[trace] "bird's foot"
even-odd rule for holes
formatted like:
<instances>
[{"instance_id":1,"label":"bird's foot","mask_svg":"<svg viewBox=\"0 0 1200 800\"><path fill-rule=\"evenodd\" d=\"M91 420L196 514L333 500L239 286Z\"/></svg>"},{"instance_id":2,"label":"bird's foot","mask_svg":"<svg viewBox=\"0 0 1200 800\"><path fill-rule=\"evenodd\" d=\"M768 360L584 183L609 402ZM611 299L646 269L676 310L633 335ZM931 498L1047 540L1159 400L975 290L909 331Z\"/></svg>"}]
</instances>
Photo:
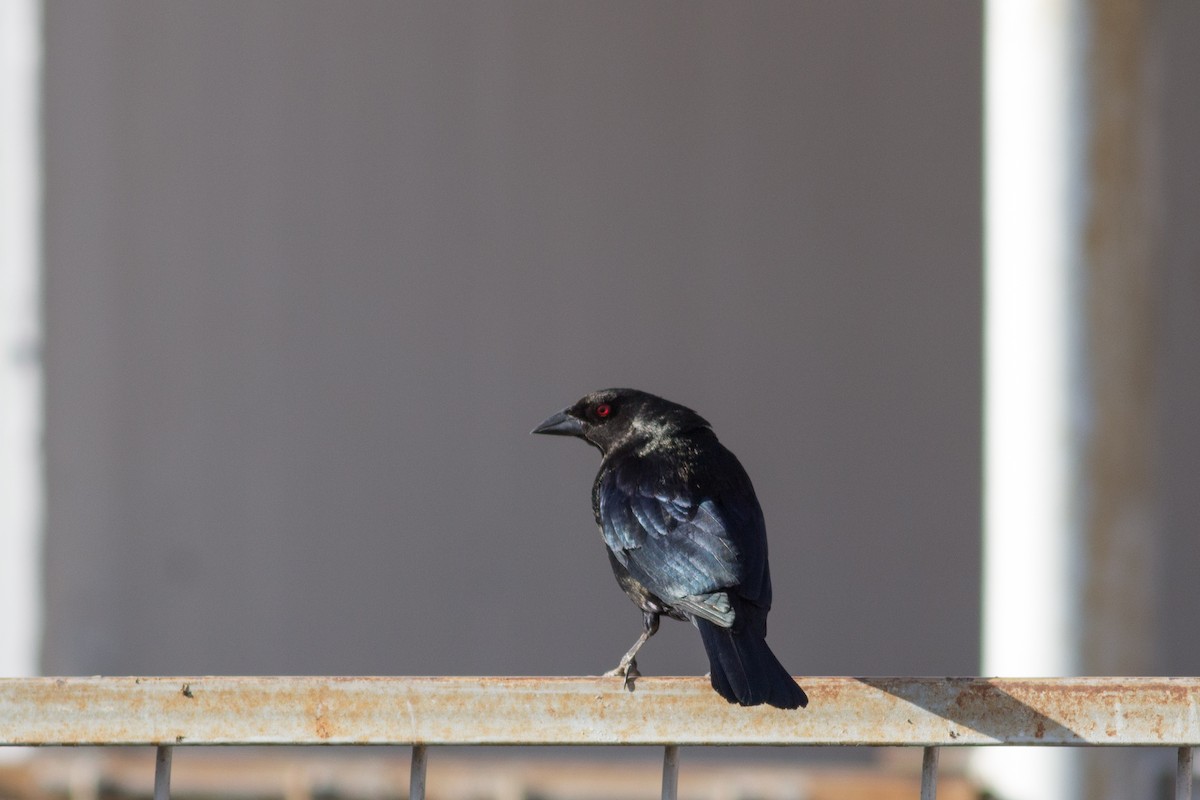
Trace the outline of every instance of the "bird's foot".
<instances>
[{"instance_id":1,"label":"bird's foot","mask_svg":"<svg viewBox=\"0 0 1200 800\"><path fill-rule=\"evenodd\" d=\"M628 691L634 691L634 684L637 678L642 676L637 668L636 659L632 659L628 662L622 661L617 667L604 673L604 677L623 677L622 687Z\"/></svg>"}]
</instances>

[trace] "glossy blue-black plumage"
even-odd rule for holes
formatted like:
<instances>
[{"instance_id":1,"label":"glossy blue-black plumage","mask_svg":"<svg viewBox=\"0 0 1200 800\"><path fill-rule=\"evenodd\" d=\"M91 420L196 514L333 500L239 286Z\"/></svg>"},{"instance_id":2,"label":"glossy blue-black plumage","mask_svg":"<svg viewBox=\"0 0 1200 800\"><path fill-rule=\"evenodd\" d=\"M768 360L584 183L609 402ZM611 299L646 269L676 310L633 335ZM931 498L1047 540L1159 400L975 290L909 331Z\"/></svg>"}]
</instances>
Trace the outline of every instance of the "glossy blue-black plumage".
<instances>
[{"instance_id":1,"label":"glossy blue-black plumage","mask_svg":"<svg viewBox=\"0 0 1200 800\"><path fill-rule=\"evenodd\" d=\"M742 598L767 609L770 605L770 584L766 569L765 527L751 485L734 457L718 443L707 427L681 434L682 440L663 450L642 454L635 449L607 458L597 478L594 510L607 547L629 574L670 608L681 604L703 617L725 624L733 620L730 614L705 613L704 600L735 587ZM700 466L698 461L725 462ZM712 598L712 603L721 603L723 598Z\"/></svg>"},{"instance_id":2,"label":"glossy blue-black plumage","mask_svg":"<svg viewBox=\"0 0 1200 800\"><path fill-rule=\"evenodd\" d=\"M785 708L804 706L808 699L766 645L766 619L772 600L764 519L750 479L734 455L720 444L707 422L687 408L633 389L596 391L541 425L537 431L578 436L600 449L604 458L592 490L593 510L619 584L656 626L659 613L697 624L709 658L712 685L725 699L745 705L766 703Z\"/></svg>"}]
</instances>

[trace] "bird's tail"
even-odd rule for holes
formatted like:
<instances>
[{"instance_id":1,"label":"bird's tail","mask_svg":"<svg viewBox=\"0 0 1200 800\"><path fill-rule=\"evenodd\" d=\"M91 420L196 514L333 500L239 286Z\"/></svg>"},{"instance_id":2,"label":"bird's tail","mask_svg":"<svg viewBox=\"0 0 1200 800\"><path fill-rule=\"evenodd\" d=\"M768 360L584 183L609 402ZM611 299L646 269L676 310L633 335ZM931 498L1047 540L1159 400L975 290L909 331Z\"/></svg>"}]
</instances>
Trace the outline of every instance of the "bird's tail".
<instances>
[{"instance_id":1,"label":"bird's tail","mask_svg":"<svg viewBox=\"0 0 1200 800\"><path fill-rule=\"evenodd\" d=\"M713 688L729 702L749 706L766 703L779 708L790 709L807 706L808 697L777 659L760 633L751 629L734 630L722 627L703 619L697 619L696 623L710 663L710 677Z\"/></svg>"}]
</instances>

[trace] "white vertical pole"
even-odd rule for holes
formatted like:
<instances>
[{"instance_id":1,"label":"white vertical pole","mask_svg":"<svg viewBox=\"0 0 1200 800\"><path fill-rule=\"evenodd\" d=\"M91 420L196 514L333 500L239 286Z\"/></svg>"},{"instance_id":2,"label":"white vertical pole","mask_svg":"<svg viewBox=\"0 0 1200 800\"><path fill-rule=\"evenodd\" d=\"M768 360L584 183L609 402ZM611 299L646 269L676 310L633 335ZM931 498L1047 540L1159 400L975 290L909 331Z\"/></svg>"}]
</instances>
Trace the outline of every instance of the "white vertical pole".
<instances>
[{"instance_id":1,"label":"white vertical pole","mask_svg":"<svg viewBox=\"0 0 1200 800\"><path fill-rule=\"evenodd\" d=\"M989 0L986 7L986 355L983 672L1009 676L1138 675L1154 670L1159 560L1164 556L1156 522L1154 373L1158 292L1158 4L1107 0ZM974 758L978 773L998 795L1015 800L1042 798L1119 798L1135 794L1136 752L1124 751L1086 760L1075 751L1046 751L1042 754L987 749Z\"/></svg>"},{"instance_id":2,"label":"white vertical pole","mask_svg":"<svg viewBox=\"0 0 1200 800\"><path fill-rule=\"evenodd\" d=\"M1080 95L1075 84L1081 0L987 0L985 15L985 359L983 605L982 664L985 676L1065 676L1078 673L1078 616L1075 566L1079 538L1075 510L1074 392L1078 319L1074 296L1079 265L1079 200L1073 189L1079 169ZM1069 752L1057 749L978 748L972 766L988 788L1007 800L1059 800L1073 796Z\"/></svg>"},{"instance_id":3,"label":"white vertical pole","mask_svg":"<svg viewBox=\"0 0 1200 800\"><path fill-rule=\"evenodd\" d=\"M40 571L42 500L40 324L40 206L39 88L41 49L40 0L6 0L0 4L0 256L0 676L25 676L37 674L41 616Z\"/></svg>"}]
</instances>

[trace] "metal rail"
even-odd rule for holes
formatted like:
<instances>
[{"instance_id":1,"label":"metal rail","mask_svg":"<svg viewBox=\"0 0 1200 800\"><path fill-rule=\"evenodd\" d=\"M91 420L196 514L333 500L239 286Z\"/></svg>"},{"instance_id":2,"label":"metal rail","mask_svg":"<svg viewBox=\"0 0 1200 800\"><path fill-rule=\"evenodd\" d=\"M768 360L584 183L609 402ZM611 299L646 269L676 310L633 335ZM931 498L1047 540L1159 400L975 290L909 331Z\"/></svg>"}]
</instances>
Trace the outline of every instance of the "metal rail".
<instances>
[{"instance_id":1,"label":"metal rail","mask_svg":"<svg viewBox=\"0 0 1200 800\"><path fill-rule=\"evenodd\" d=\"M423 799L428 747L439 745L664 745L663 798L676 797L679 745L904 745L925 747L922 798L935 797L939 747L990 745L1077 746L1170 746L1178 748L1177 798L1191 798L1192 748L1200 745L1200 678L983 679L979 678L803 678L811 703L801 711L729 706L700 678L642 678L632 693L621 690L621 681L605 678L530 678L130 677L126 678L0 678L0 745L144 745L157 747L155 799L168 800L171 746L277 744L365 745L370 744L413 745L410 798Z\"/></svg>"}]
</instances>

